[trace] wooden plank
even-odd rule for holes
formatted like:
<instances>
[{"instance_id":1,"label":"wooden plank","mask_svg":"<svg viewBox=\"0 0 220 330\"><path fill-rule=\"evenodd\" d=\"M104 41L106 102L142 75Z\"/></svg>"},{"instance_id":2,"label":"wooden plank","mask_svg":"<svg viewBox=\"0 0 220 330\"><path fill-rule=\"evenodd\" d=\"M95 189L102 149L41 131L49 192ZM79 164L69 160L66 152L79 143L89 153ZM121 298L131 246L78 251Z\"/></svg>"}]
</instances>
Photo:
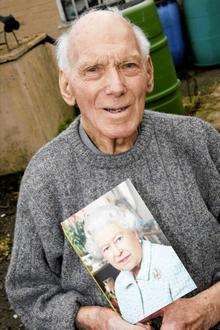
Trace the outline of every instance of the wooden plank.
<instances>
[{"instance_id":1,"label":"wooden plank","mask_svg":"<svg viewBox=\"0 0 220 330\"><path fill-rule=\"evenodd\" d=\"M46 34L44 33L39 35L38 35L26 42L17 47L18 48L13 49L5 54L1 55L0 53L0 63L2 63L16 60L17 59L27 52L46 38Z\"/></svg>"}]
</instances>

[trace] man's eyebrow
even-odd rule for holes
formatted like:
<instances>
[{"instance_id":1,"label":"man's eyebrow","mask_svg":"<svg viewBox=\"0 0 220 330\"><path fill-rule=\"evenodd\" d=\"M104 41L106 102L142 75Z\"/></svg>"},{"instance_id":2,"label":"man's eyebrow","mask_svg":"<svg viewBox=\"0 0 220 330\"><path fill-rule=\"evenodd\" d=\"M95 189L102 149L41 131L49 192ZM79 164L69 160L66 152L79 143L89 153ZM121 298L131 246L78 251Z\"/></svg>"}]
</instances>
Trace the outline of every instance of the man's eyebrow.
<instances>
[{"instance_id":1,"label":"man's eyebrow","mask_svg":"<svg viewBox=\"0 0 220 330\"><path fill-rule=\"evenodd\" d=\"M89 61L79 63L78 66L79 70L81 71L87 68L99 65L103 65L104 64L104 60L96 59L98 60L87 60Z\"/></svg>"},{"instance_id":2,"label":"man's eyebrow","mask_svg":"<svg viewBox=\"0 0 220 330\"><path fill-rule=\"evenodd\" d=\"M79 68L81 69L89 67L91 67L101 64L96 61L87 61L89 62L84 62L79 64Z\"/></svg>"},{"instance_id":3,"label":"man's eyebrow","mask_svg":"<svg viewBox=\"0 0 220 330\"><path fill-rule=\"evenodd\" d=\"M126 62L134 60L141 61L142 57L138 54L133 54L135 55L130 55L126 57L123 59L122 58L122 62Z\"/></svg>"},{"instance_id":4,"label":"man's eyebrow","mask_svg":"<svg viewBox=\"0 0 220 330\"><path fill-rule=\"evenodd\" d=\"M79 71L83 71L88 68L95 66L102 65L104 65L108 63L108 59L106 58L99 58L95 59L86 61L79 62L78 67ZM125 63L131 61L136 61L141 62L142 58L141 55L137 54L133 54L123 57L117 59L116 64L119 65L123 63Z\"/></svg>"}]
</instances>

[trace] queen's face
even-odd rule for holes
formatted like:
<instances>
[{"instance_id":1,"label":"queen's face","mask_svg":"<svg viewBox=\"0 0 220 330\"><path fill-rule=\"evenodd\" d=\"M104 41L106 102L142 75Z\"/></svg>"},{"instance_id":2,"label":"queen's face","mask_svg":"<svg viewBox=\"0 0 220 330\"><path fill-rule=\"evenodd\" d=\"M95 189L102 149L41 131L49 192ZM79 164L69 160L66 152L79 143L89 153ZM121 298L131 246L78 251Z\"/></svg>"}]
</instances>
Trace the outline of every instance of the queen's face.
<instances>
[{"instance_id":1,"label":"queen's face","mask_svg":"<svg viewBox=\"0 0 220 330\"><path fill-rule=\"evenodd\" d=\"M142 257L142 249L141 244L138 237L137 232L130 229L126 229L116 223L111 223L113 224L108 224L97 233L94 236L95 241L100 249L104 259L114 267L120 271L125 270L131 271L135 273L137 269L139 269Z\"/></svg>"}]
</instances>

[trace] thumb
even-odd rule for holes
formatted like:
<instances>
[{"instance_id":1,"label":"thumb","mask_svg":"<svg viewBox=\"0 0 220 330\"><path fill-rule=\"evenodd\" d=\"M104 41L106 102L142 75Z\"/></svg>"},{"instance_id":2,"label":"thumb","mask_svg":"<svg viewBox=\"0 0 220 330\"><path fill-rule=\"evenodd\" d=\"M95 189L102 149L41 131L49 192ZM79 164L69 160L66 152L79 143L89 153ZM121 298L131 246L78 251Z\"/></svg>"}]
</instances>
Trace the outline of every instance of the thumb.
<instances>
[{"instance_id":1,"label":"thumb","mask_svg":"<svg viewBox=\"0 0 220 330\"><path fill-rule=\"evenodd\" d=\"M150 324L151 323L142 324L144 323L137 323L138 326L146 330L152 330L152 328Z\"/></svg>"},{"instance_id":2,"label":"thumb","mask_svg":"<svg viewBox=\"0 0 220 330\"><path fill-rule=\"evenodd\" d=\"M167 322L163 323L162 324L160 330L175 330L176 328L175 324L172 322L173 323Z\"/></svg>"}]
</instances>

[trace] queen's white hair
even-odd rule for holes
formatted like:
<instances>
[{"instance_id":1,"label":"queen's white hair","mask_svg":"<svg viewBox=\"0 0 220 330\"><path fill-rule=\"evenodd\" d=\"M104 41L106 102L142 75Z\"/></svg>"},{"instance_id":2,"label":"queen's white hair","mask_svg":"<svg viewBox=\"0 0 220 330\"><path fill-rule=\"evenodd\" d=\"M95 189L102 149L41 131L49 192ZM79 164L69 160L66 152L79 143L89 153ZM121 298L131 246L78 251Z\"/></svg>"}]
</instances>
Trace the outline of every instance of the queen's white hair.
<instances>
[{"instance_id":1,"label":"queen's white hair","mask_svg":"<svg viewBox=\"0 0 220 330\"><path fill-rule=\"evenodd\" d=\"M142 235L143 224L141 220L132 212L127 208L114 205L108 205L106 206L102 206L98 207L87 215L85 219L84 226L84 230L86 238L86 242L85 247L92 257L99 260L103 259L101 252L94 239L94 237L97 232L101 232L103 228L107 225L112 224L117 224L123 228L130 229L137 232L139 237L143 236ZM103 241L106 239L103 237Z\"/></svg>"},{"instance_id":2,"label":"queen's white hair","mask_svg":"<svg viewBox=\"0 0 220 330\"><path fill-rule=\"evenodd\" d=\"M110 8L107 10L93 10L93 9L86 13L82 15L74 21L69 29L65 32L57 39L56 46L56 55L58 66L60 70L68 72L71 68L71 65L68 54L69 46L71 44L70 39L70 37L74 39L74 27L76 24L81 18L83 16L89 15L92 12L104 12L109 11L114 13L119 16L127 22L129 23L133 31L137 41L141 54L144 58L149 54L150 50L150 43L143 31L137 26L131 23L128 19L123 17L121 12L116 8Z\"/></svg>"}]
</instances>

